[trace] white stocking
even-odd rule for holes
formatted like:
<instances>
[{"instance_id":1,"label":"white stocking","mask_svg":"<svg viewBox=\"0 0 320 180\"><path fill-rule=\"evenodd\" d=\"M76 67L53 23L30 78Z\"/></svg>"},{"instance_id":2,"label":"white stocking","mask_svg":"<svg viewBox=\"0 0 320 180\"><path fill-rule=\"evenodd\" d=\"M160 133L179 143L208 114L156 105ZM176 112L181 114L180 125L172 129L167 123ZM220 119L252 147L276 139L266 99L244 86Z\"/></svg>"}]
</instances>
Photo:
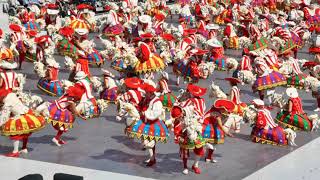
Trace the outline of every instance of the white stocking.
<instances>
[{"instance_id":1,"label":"white stocking","mask_svg":"<svg viewBox=\"0 0 320 180\"><path fill-rule=\"evenodd\" d=\"M206 149L210 149L213 150L214 148L212 144L208 143L206 143L205 147L206 145Z\"/></svg>"},{"instance_id":2,"label":"white stocking","mask_svg":"<svg viewBox=\"0 0 320 180\"><path fill-rule=\"evenodd\" d=\"M199 164L200 156L195 155L194 161L194 165L195 167L199 167Z\"/></svg>"},{"instance_id":3,"label":"white stocking","mask_svg":"<svg viewBox=\"0 0 320 180\"><path fill-rule=\"evenodd\" d=\"M146 149L147 147L149 154L149 159L145 161L147 162L151 160L155 159L155 152L154 154L155 149L154 151L155 146L155 142L153 139L152 141L144 140L143 143Z\"/></svg>"},{"instance_id":4,"label":"white stocking","mask_svg":"<svg viewBox=\"0 0 320 180\"><path fill-rule=\"evenodd\" d=\"M177 80L176 84L179 85L180 78L181 77L177 76Z\"/></svg>"},{"instance_id":5,"label":"white stocking","mask_svg":"<svg viewBox=\"0 0 320 180\"><path fill-rule=\"evenodd\" d=\"M13 140L13 144L14 150L13 148L13 153L15 153L19 152L19 140L15 140L14 142Z\"/></svg>"},{"instance_id":6,"label":"white stocking","mask_svg":"<svg viewBox=\"0 0 320 180\"><path fill-rule=\"evenodd\" d=\"M266 93L269 103L270 106L272 103L272 97L275 92L275 90L273 89L271 90L267 90Z\"/></svg>"}]
</instances>

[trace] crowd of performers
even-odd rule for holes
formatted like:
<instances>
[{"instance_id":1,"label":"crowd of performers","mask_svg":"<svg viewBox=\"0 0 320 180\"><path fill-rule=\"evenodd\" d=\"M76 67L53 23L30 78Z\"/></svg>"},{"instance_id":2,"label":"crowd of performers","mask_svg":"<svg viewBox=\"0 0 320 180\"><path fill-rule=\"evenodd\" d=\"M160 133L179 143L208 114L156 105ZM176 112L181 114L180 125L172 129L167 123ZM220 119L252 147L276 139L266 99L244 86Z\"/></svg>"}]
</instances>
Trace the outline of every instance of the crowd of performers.
<instances>
[{"instance_id":1,"label":"crowd of performers","mask_svg":"<svg viewBox=\"0 0 320 180\"><path fill-rule=\"evenodd\" d=\"M27 7L18 7L17 15L9 17L9 32L0 32L0 99L1 109L0 120L1 134L12 139L14 150L6 156L17 157L22 153L28 153L27 144L30 136L48 125L57 130L52 142L60 147L67 143L61 136L72 128L77 117L85 120L99 116L111 102L117 106L118 113L115 119L125 121L125 134L140 141L150 157L145 161L147 167L156 165L156 148L158 144L167 142L172 130L175 142L180 147L180 156L183 163L183 174L189 174L188 161L190 150L196 155L192 169L197 174L201 173L199 162L202 156L208 162L217 163L214 157L215 145L224 143L226 136L231 137L240 132L242 123L250 123L252 128L251 137L253 142L284 146L295 145L296 130L309 131L318 128L319 120L317 113L320 109L319 75L320 71L320 6L315 2L303 1L213 0L203 0L199 1L181 0L169 5L163 0L148 0L142 3L135 0L125 0L117 4L110 2L104 9L106 13L96 16L91 5L81 4L69 10L69 16L62 18L59 13L59 8L55 3L31 4ZM45 94L56 97L54 101L45 101L38 96L24 93L25 75L15 72L31 64L24 61L33 61L34 73L40 78L36 86ZM303 108L302 100L298 93L303 90L312 93L318 105L315 114L307 115ZM241 90L242 86L249 86L260 98L254 98L247 104L241 101ZM229 87L227 82L223 88L215 84L215 71L227 71L225 79L230 85L230 91L226 94L221 90ZM309 48L309 53L314 55L314 59L298 59L298 51L304 47ZM59 72L62 62L70 72L69 79L59 79ZM227 57L224 52L228 49L234 49L243 54L239 57ZM94 76L90 73L91 67L101 67L101 77ZM181 79L186 85L186 89L182 89L178 92L173 92L170 87L181 85ZM286 87L287 100L275 90L281 86ZM201 87L197 83L210 78L213 83L207 87ZM206 107L205 94L211 95L212 107ZM95 42L102 43L103 49L99 50L95 48ZM275 118L270 114L273 110L279 111ZM58 56L63 56L63 62L55 61ZM172 67L173 76L169 75ZM21 140L22 148L18 149Z\"/></svg>"}]
</instances>

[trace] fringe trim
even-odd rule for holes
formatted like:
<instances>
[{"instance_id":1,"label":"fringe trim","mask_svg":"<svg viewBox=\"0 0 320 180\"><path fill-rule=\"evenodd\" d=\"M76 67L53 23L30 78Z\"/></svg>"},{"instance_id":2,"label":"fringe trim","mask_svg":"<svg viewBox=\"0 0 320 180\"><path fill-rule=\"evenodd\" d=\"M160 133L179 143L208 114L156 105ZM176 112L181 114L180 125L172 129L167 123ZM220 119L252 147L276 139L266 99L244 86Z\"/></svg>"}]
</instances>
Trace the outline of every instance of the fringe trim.
<instances>
[{"instance_id":1,"label":"fringe trim","mask_svg":"<svg viewBox=\"0 0 320 180\"><path fill-rule=\"evenodd\" d=\"M133 138L141 139L142 138L144 140L150 140L148 141L156 140L154 141L159 142L166 143L168 139L168 137L162 137L147 135L140 133L132 132L128 132L126 129L125 132L126 133L128 137Z\"/></svg>"},{"instance_id":2,"label":"fringe trim","mask_svg":"<svg viewBox=\"0 0 320 180\"><path fill-rule=\"evenodd\" d=\"M203 147L206 143L206 141L201 142L200 144L188 145L179 144L180 147L184 149L193 149L198 148L196 149Z\"/></svg>"},{"instance_id":3,"label":"fringe trim","mask_svg":"<svg viewBox=\"0 0 320 180\"><path fill-rule=\"evenodd\" d=\"M134 71L138 74L146 73L155 72L153 71L157 72L161 71L165 69L165 67L161 67L159 68L157 67L153 69L148 69L136 70Z\"/></svg>"},{"instance_id":4,"label":"fringe trim","mask_svg":"<svg viewBox=\"0 0 320 180\"><path fill-rule=\"evenodd\" d=\"M207 143L220 144L224 144L224 139L216 139L208 138L204 138Z\"/></svg>"},{"instance_id":5,"label":"fringe trim","mask_svg":"<svg viewBox=\"0 0 320 180\"><path fill-rule=\"evenodd\" d=\"M286 123L281 121L277 119L275 119L277 123L279 123L282 127L287 128L289 128L295 131L298 130L302 131L304 130L300 128Z\"/></svg>"},{"instance_id":6,"label":"fringe trim","mask_svg":"<svg viewBox=\"0 0 320 180\"><path fill-rule=\"evenodd\" d=\"M73 123L66 123L55 120L53 120L50 118L47 119L48 123L52 123L53 127L54 126L58 124L59 127L65 126L63 127L67 128L71 128L69 129L73 128Z\"/></svg>"},{"instance_id":7,"label":"fringe trim","mask_svg":"<svg viewBox=\"0 0 320 180\"><path fill-rule=\"evenodd\" d=\"M275 142L261 138L256 136L252 136L252 141L257 143L266 144L271 144L271 145L283 147L287 145L288 144L279 144Z\"/></svg>"},{"instance_id":8,"label":"fringe trim","mask_svg":"<svg viewBox=\"0 0 320 180\"><path fill-rule=\"evenodd\" d=\"M259 91L268 89L273 88L278 86L282 86L287 84L287 83L286 79L285 81L276 83L269 85L261 86L257 87L258 92Z\"/></svg>"},{"instance_id":9,"label":"fringe trim","mask_svg":"<svg viewBox=\"0 0 320 180\"><path fill-rule=\"evenodd\" d=\"M55 96L55 97L58 95L45 89L38 84L37 85L38 88L46 93L51 96Z\"/></svg>"},{"instance_id":10,"label":"fringe trim","mask_svg":"<svg viewBox=\"0 0 320 180\"><path fill-rule=\"evenodd\" d=\"M6 132L2 130L4 129L1 129L1 131L2 135L7 136L20 135L27 134L35 132L42 130L45 126L45 125L41 126L39 128L35 129L24 130L14 131Z\"/></svg>"}]
</instances>

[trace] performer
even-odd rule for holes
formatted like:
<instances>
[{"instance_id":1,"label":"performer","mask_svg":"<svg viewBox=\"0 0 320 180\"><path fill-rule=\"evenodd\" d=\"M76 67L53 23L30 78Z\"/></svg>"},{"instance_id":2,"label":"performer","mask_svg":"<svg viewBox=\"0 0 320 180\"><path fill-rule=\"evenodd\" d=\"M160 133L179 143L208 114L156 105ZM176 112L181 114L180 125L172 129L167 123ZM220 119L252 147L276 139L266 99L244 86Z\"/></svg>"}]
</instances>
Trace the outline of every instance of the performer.
<instances>
[{"instance_id":1,"label":"performer","mask_svg":"<svg viewBox=\"0 0 320 180\"><path fill-rule=\"evenodd\" d=\"M290 98L289 97L288 104L288 109L285 109L279 112L276 118L277 122L285 127L293 128L294 129L298 129L306 131L311 131L312 127L312 123L309 119L307 115L304 111L302 106L302 102L297 91L297 89L293 88L287 88L286 93Z\"/></svg>"},{"instance_id":2,"label":"performer","mask_svg":"<svg viewBox=\"0 0 320 180\"><path fill-rule=\"evenodd\" d=\"M21 26L17 24L11 24L10 23L9 28L12 32L10 34L10 38L11 46L14 46L16 50L17 50L19 54L16 60L17 61L19 62L19 69L21 69L22 63L24 60L25 62L25 57L27 49L25 45L24 40L28 38L26 38L27 35L23 30Z\"/></svg>"},{"instance_id":3,"label":"performer","mask_svg":"<svg viewBox=\"0 0 320 180\"><path fill-rule=\"evenodd\" d=\"M284 129L276 124L273 119L269 110L265 108L264 103L262 100L258 99L254 99L252 102L255 106L258 109L256 122L253 128L251 133L252 141L255 142L266 143L270 143L276 145L287 145L288 143L286 136L284 132Z\"/></svg>"},{"instance_id":4,"label":"performer","mask_svg":"<svg viewBox=\"0 0 320 180\"><path fill-rule=\"evenodd\" d=\"M188 105L193 105L195 108L195 113L197 114L199 122L203 122L203 120L205 113L206 110L205 99L200 97L205 95L207 89L190 83L187 87L187 92L189 96L188 95L187 100L183 101L179 100L181 103L180 105L183 107L190 106Z\"/></svg>"},{"instance_id":5,"label":"performer","mask_svg":"<svg viewBox=\"0 0 320 180\"><path fill-rule=\"evenodd\" d=\"M241 103L240 96L240 90L237 86L238 83L242 83L241 82L239 79L235 78L225 78L225 80L229 81L232 87L230 91L229 96L230 100L235 104L235 108L233 112L236 114L239 114L241 117L243 114L243 110L246 106L246 104L242 102Z\"/></svg>"},{"instance_id":6,"label":"performer","mask_svg":"<svg viewBox=\"0 0 320 180\"><path fill-rule=\"evenodd\" d=\"M69 76L69 80L72 81L74 81L74 78L77 73L81 71L85 73L86 75L86 76L90 77L91 75L89 67L89 63L87 57L86 57L84 52L80 51L79 50L78 57L76 60L76 64L72 71L71 72Z\"/></svg>"},{"instance_id":7,"label":"performer","mask_svg":"<svg viewBox=\"0 0 320 180\"><path fill-rule=\"evenodd\" d=\"M85 89L77 84L73 86L69 87L65 94L60 97L60 98L56 100L47 107L49 118L48 122L51 123L54 128L57 132L56 136L52 139L52 142L59 146L66 144L67 142L61 139L61 137L64 133L68 132L69 128L73 128L73 124L75 120L75 115L78 116L84 120L86 120L87 119L83 116L81 114L76 108L76 102L80 101L83 93L85 93Z\"/></svg>"},{"instance_id":8,"label":"performer","mask_svg":"<svg viewBox=\"0 0 320 180\"><path fill-rule=\"evenodd\" d=\"M29 108L25 106L17 96L15 92L18 87L20 86L17 80L17 74L12 70L17 67L17 63L13 62L13 56L6 53L3 53L1 57L0 68L3 70L0 73L0 102L2 105L1 109L0 120L1 134L10 138L13 142L13 149L12 153L7 154L6 156L11 157L19 157L19 153L28 153L27 147L28 139L32 133L37 131L41 129L45 126L45 120L43 117L35 115ZM22 141L23 143L21 151L19 151L19 142Z\"/></svg>"},{"instance_id":9,"label":"performer","mask_svg":"<svg viewBox=\"0 0 320 180\"><path fill-rule=\"evenodd\" d=\"M199 162L200 158L204 155L204 149L205 141L201 135L202 127L200 123L194 117L193 106L187 106L183 108L179 106L174 106L171 111L171 116L174 120L173 121L174 127L175 143L179 144L180 148L180 157L183 162L183 174L188 174L189 172L187 162L188 164L189 152L191 150L193 150L195 157L194 163L191 169L197 174L201 173L199 166Z\"/></svg>"},{"instance_id":10,"label":"performer","mask_svg":"<svg viewBox=\"0 0 320 180\"><path fill-rule=\"evenodd\" d=\"M227 70L226 59L227 59L224 54L224 48L220 41L219 41L215 38L213 38L209 40L208 39L207 43L209 47L210 52L209 56L208 61L211 62L215 63L217 71L218 70L223 70L221 71Z\"/></svg>"},{"instance_id":11,"label":"performer","mask_svg":"<svg viewBox=\"0 0 320 180\"><path fill-rule=\"evenodd\" d=\"M45 48L46 50L49 47L50 43L50 37L47 35L41 35L43 36L37 37L35 39L35 43L37 44L36 49L36 53L37 61L46 64Z\"/></svg>"},{"instance_id":12,"label":"performer","mask_svg":"<svg viewBox=\"0 0 320 180\"><path fill-rule=\"evenodd\" d=\"M95 98L92 93L92 89L91 82L89 78L84 71L80 71L76 73L75 78L74 78L76 82L74 83L77 85L83 87L84 91L85 90L81 97L80 103L77 107L78 111L80 111L80 113L85 113L80 110L83 106L88 106L88 103L90 107L88 108L90 109L89 114L85 115L89 117L98 117L100 114L100 110L98 106ZM85 108L87 107L84 107Z\"/></svg>"},{"instance_id":13,"label":"performer","mask_svg":"<svg viewBox=\"0 0 320 180\"><path fill-rule=\"evenodd\" d=\"M159 98L155 96L156 88L151 85L145 83L140 88L145 91L145 96L140 103L138 109L141 113L140 115L141 119L132 124L126 128L126 132L129 137L136 137L137 139L141 139L144 146L148 150L149 154L149 159L145 161L147 166L150 167L156 164L156 142L167 142L168 137L169 133L167 128L163 121L165 117L164 110L161 102Z\"/></svg>"},{"instance_id":14,"label":"performer","mask_svg":"<svg viewBox=\"0 0 320 180\"><path fill-rule=\"evenodd\" d=\"M293 86L297 88L303 88L303 84L302 81L308 76L302 72L300 68L298 60L292 57L292 50L287 50L282 52L283 58L284 61L288 61L290 64L292 68L292 72L288 75L287 82L288 86Z\"/></svg>"},{"instance_id":15,"label":"performer","mask_svg":"<svg viewBox=\"0 0 320 180\"><path fill-rule=\"evenodd\" d=\"M40 79L37 86L39 89L52 96L57 96L59 97L63 95L63 89L62 84L59 80L58 78L59 72L59 67L60 69L59 63L57 63L54 59L48 58L47 61L46 76Z\"/></svg>"},{"instance_id":16,"label":"performer","mask_svg":"<svg viewBox=\"0 0 320 180\"><path fill-rule=\"evenodd\" d=\"M270 105L272 102L271 95L273 94L275 90L274 89L275 87L287 84L286 79L283 75L276 71L271 70L264 60L262 61L259 60L255 62L255 70L258 75L258 76L252 88L253 88L254 93L256 91L258 91L261 101L262 100L264 99L264 90L267 90L267 94Z\"/></svg>"},{"instance_id":17,"label":"performer","mask_svg":"<svg viewBox=\"0 0 320 180\"><path fill-rule=\"evenodd\" d=\"M45 17L44 17L46 25L46 28L49 35L52 35L52 33L58 32L62 25L61 22L61 20L58 14L59 14L59 8L56 4L50 3L51 4L47 4L47 7Z\"/></svg>"},{"instance_id":18,"label":"performer","mask_svg":"<svg viewBox=\"0 0 320 180\"><path fill-rule=\"evenodd\" d=\"M176 101L177 100L175 95L170 90L168 85L169 77L168 73L164 71L161 72L161 77L158 83L159 87L159 90L157 90L161 93L160 97L159 97L165 109L170 110L172 108Z\"/></svg>"},{"instance_id":19,"label":"performer","mask_svg":"<svg viewBox=\"0 0 320 180\"><path fill-rule=\"evenodd\" d=\"M121 101L127 102L132 104L137 108L141 101L143 96L141 90L137 90L141 88L139 88L143 83L144 82L140 79L136 77L131 77L133 78L126 78L124 81L125 88L125 92L123 94L119 94L117 99Z\"/></svg>"},{"instance_id":20,"label":"performer","mask_svg":"<svg viewBox=\"0 0 320 180\"><path fill-rule=\"evenodd\" d=\"M105 9L108 13L107 15L107 19L106 23L101 27L103 27L102 31L107 37L110 33L111 34L116 31L118 31L123 32L123 28L119 20L119 18L116 12L117 9L112 9L111 6L106 6Z\"/></svg>"},{"instance_id":21,"label":"performer","mask_svg":"<svg viewBox=\"0 0 320 180\"><path fill-rule=\"evenodd\" d=\"M206 113L204 120L202 124L202 135L206 142L206 147L208 151L206 158L205 157L206 162L210 162L214 163L218 162L218 161L214 159L213 154L216 148L214 148L212 144L223 144L224 140L225 134L231 137L233 137L233 135L223 126L222 121L225 117L226 116L234 111L235 107L235 105L232 101L219 99L221 100L215 100L213 107Z\"/></svg>"},{"instance_id":22,"label":"performer","mask_svg":"<svg viewBox=\"0 0 320 180\"><path fill-rule=\"evenodd\" d=\"M112 73L105 69L102 69L104 78L104 90L101 92L100 97L102 99L103 99L107 100L111 102L115 102L117 98L118 92L118 88L114 79L115 77Z\"/></svg>"}]
</instances>

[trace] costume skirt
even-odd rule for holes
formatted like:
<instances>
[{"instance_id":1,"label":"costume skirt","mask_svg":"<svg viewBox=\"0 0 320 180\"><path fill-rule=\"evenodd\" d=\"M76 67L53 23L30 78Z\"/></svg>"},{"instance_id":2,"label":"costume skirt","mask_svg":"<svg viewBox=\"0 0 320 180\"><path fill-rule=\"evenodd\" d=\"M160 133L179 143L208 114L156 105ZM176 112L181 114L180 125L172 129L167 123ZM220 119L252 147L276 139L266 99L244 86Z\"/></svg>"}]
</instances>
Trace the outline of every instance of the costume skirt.
<instances>
[{"instance_id":1,"label":"costume skirt","mask_svg":"<svg viewBox=\"0 0 320 180\"><path fill-rule=\"evenodd\" d=\"M303 87L302 79L303 80L308 76L302 73L300 74L293 75L288 78L287 77L287 82L288 86L292 85L293 86L297 88L298 88L302 89Z\"/></svg>"},{"instance_id":2,"label":"costume skirt","mask_svg":"<svg viewBox=\"0 0 320 180\"><path fill-rule=\"evenodd\" d=\"M169 136L169 132L166 126L163 121L159 120L157 120L153 122L144 122L144 121L140 119L141 120L136 121L126 128L126 134L130 137L134 138L135 137L138 139L150 140L155 140L156 142L160 141L161 142L167 142L168 136Z\"/></svg>"},{"instance_id":3,"label":"costume skirt","mask_svg":"<svg viewBox=\"0 0 320 180\"><path fill-rule=\"evenodd\" d=\"M37 87L41 90L45 92L47 94L52 96L56 96L60 97L64 92L64 90L62 84L59 80L53 81L48 80L44 78L41 78L38 82Z\"/></svg>"},{"instance_id":4,"label":"costume skirt","mask_svg":"<svg viewBox=\"0 0 320 180\"><path fill-rule=\"evenodd\" d=\"M282 127L278 126L278 127L266 129L262 128L258 128L255 126L255 128L254 126L251 133L252 141L255 142L264 144L265 143L275 145L287 145L288 143L286 136Z\"/></svg>"},{"instance_id":5,"label":"costume skirt","mask_svg":"<svg viewBox=\"0 0 320 180\"><path fill-rule=\"evenodd\" d=\"M144 61L138 61L136 65L135 66L134 71L139 74L150 72L153 72L162 70L166 67L164 61L158 55L154 54L153 56L148 59L149 60L142 62Z\"/></svg>"},{"instance_id":6,"label":"costume skirt","mask_svg":"<svg viewBox=\"0 0 320 180\"><path fill-rule=\"evenodd\" d=\"M183 142L179 142L179 146L184 149L197 149L202 148L206 143L206 141L199 133L196 140L190 140L190 139L186 137Z\"/></svg>"},{"instance_id":7,"label":"costume skirt","mask_svg":"<svg viewBox=\"0 0 320 180\"><path fill-rule=\"evenodd\" d=\"M176 101L176 96L172 93L167 93L165 94L164 94L159 97L164 107L168 110L170 110L173 106L173 105Z\"/></svg>"},{"instance_id":8,"label":"costume skirt","mask_svg":"<svg viewBox=\"0 0 320 180\"><path fill-rule=\"evenodd\" d=\"M33 30L36 31L40 31L41 29L39 24L34 21L30 21L28 22L24 24L23 23L23 28L24 26L27 31Z\"/></svg>"},{"instance_id":9,"label":"costume skirt","mask_svg":"<svg viewBox=\"0 0 320 180\"><path fill-rule=\"evenodd\" d=\"M286 128L287 127L291 128L295 130L296 129L307 131L311 131L312 127L312 122L311 122L306 114L296 114L290 113L286 111L282 111L277 114L276 121L284 127Z\"/></svg>"},{"instance_id":10,"label":"costume skirt","mask_svg":"<svg viewBox=\"0 0 320 180\"><path fill-rule=\"evenodd\" d=\"M120 72L122 72L133 71L133 67L132 67L126 63L124 59L117 59L112 62L111 63L111 67L116 70Z\"/></svg>"},{"instance_id":11,"label":"costume skirt","mask_svg":"<svg viewBox=\"0 0 320 180\"><path fill-rule=\"evenodd\" d=\"M114 32L123 32L124 30L123 26L120 24L115 25L110 27L105 27L103 30L103 35L106 36L113 36L115 35Z\"/></svg>"},{"instance_id":12,"label":"costume skirt","mask_svg":"<svg viewBox=\"0 0 320 180\"><path fill-rule=\"evenodd\" d=\"M105 90L101 92L100 97L102 99L107 100L113 102L115 102L117 98L117 95L118 87L112 87L114 88L106 89Z\"/></svg>"},{"instance_id":13,"label":"costume skirt","mask_svg":"<svg viewBox=\"0 0 320 180\"><path fill-rule=\"evenodd\" d=\"M50 115L50 117L48 121L50 124L51 122L53 126L59 125L57 126L67 128L72 128L75 120L75 118L71 111L70 111L67 109L59 109L54 102L48 108Z\"/></svg>"},{"instance_id":14,"label":"costume skirt","mask_svg":"<svg viewBox=\"0 0 320 180\"><path fill-rule=\"evenodd\" d=\"M215 68L216 70L225 71L227 69L226 64L226 57L222 57L218 58L210 57L209 62L214 62L215 64Z\"/></svg>"},{"instance_id":15,"label":"costume skirt","mask_svg":"<svg viewBox=\"0 0 320 180\"><path fill-rule=\"evenodd\" d=\"M253 89L260 90L258 91L262 90L271 89L275 87L280 86L287 84L286 78L283 75L276 71L272 71L272 72L265 76L258 77L255 82L253 86Z\"/></svg>"},{"instance_id":16,"label":"costume skirt","mask_svg":"<svg viewBox=\"0 0 320 180\"><path fill-rule=\"evenodd\" d=\"M29 61L34 62L37 60L36 53L34 53L32 54L27 52L25 58L25 59Z\"/></svg>"},{"instance_id":17,"label":"costume skirt","mask_svg":"<svg viewBox=\"0 0 320 180\"><path fill-rule=\"evenodd\" d=\"M217 144L222 144L224 143L224 139L225 135L223 130L218 126L218 124L214 118L215 117L206 117L204 121L202 127L202 135L206 142Z\"/></svg>"},{"instance_id":18,"label":"costume skirt","mask_svg":"<svg viewBox=\"0 0 320 180\"><path fill-rule=\"evenodd\" d=\"M91 65L99 66L103 64L104 64L104 60L100 53L101 52L98 52L95 48L92 53L88 54L88 63Z\"/></svg>"},{"instance_id":19,"label":"costume skirt","mask_svg":"<svg viewBox=\"0 0 320 180\"><path fill-rule=\"evenodd\" d=\"M75 57L76 57L76 56L78 49L76 46L71 43L66 39L63 39L59 41L56 46L57 48L59 53L64 56Z\"/></svg>"},{"instance_id":20,"label":"costume skirt","mask_svg":"<svg viewBox=\"0 0 320 180\"><path fill-rule=\"evenodd\" d=\"M197 82L199 79L199 77L194 74L191 67L187 64L186 64L182 61L179 62L174 64L174 69L173 69L176 74L183 76L186 81L191 82Z\"/></svg>"},{"instance_id":21,"label":"costume skirt","mask_svg":"<svg viewBox=\"0 0 320 180\"><path fill-rule=\"evenodd\" d=\"M6 136L11 136L29 134L35 132L45 127L46 122L44 117L40 116L36 116L31 110L29 112L15 119L11 118L4 124L1 127L1 133Z\"/></svg>"},{"instance_id":22,"label":"costume skirt","mask_svg":"<svg viewBox=\"0 0 320 180\"><path fill-rule=\"evenodd\" d=\"M230 37L228 41L228 47L234 49L239 49L239 39L236 35L235 37Z\"/></svg>"}]
</instances>

